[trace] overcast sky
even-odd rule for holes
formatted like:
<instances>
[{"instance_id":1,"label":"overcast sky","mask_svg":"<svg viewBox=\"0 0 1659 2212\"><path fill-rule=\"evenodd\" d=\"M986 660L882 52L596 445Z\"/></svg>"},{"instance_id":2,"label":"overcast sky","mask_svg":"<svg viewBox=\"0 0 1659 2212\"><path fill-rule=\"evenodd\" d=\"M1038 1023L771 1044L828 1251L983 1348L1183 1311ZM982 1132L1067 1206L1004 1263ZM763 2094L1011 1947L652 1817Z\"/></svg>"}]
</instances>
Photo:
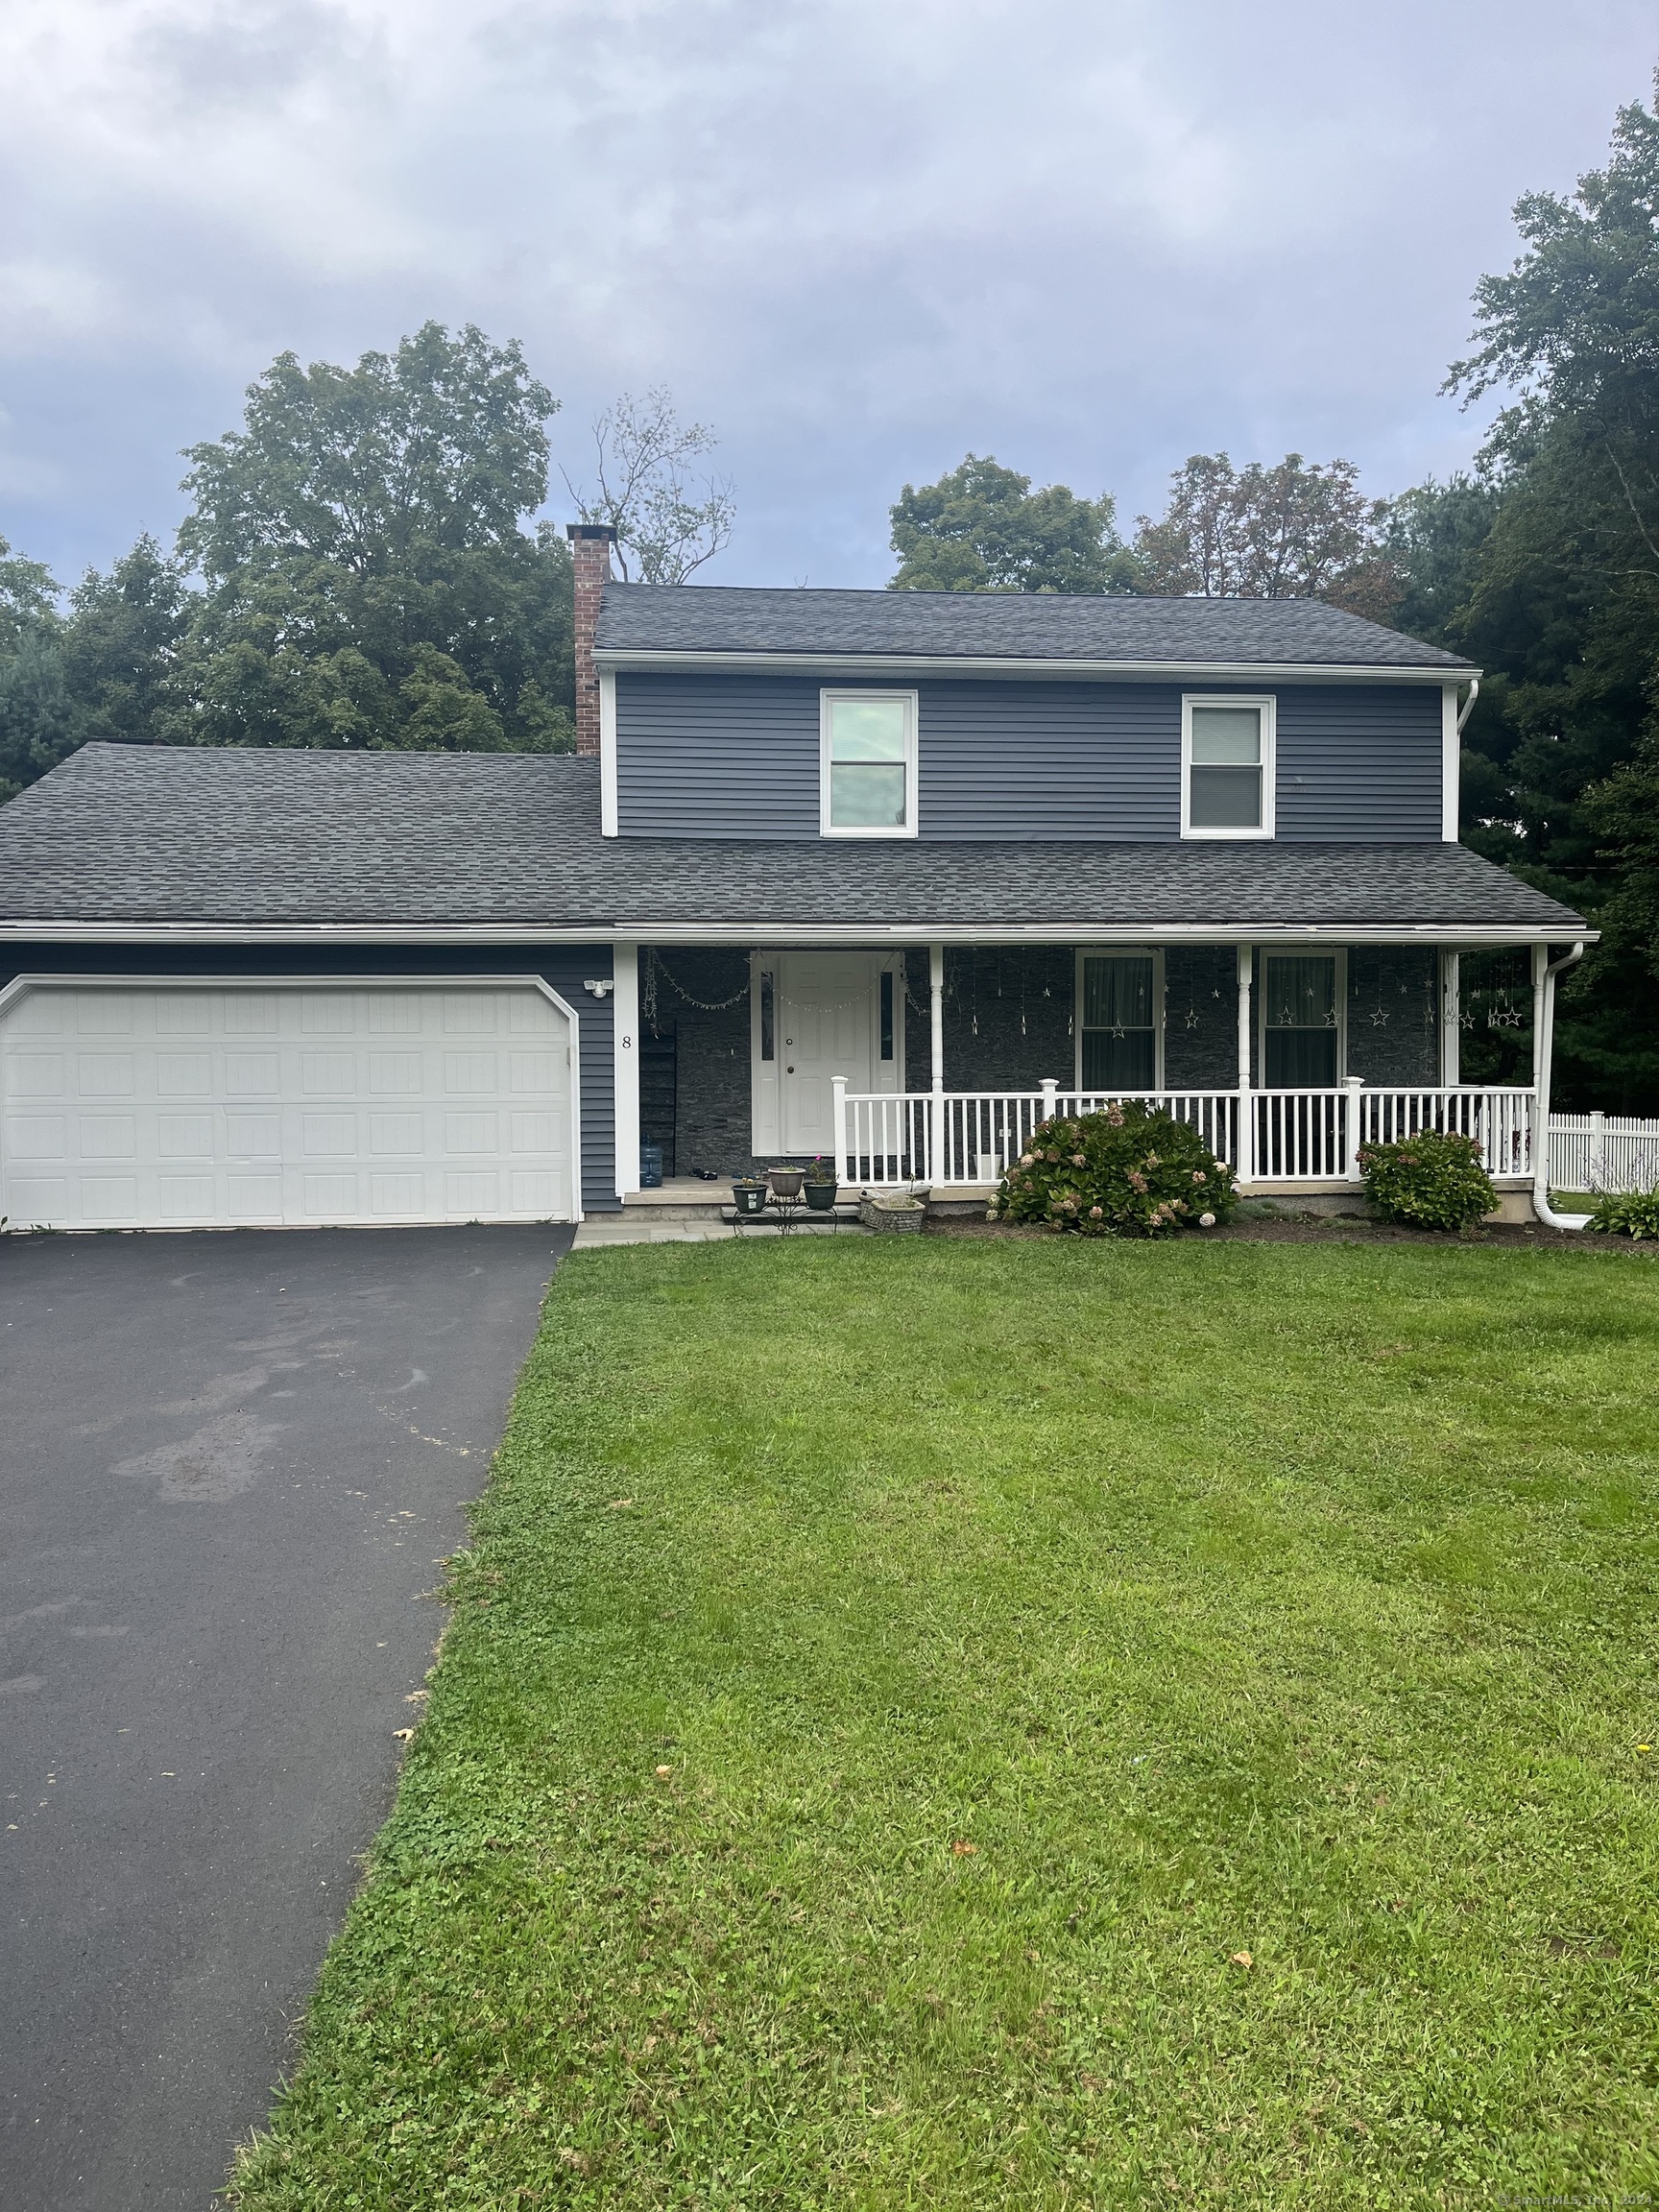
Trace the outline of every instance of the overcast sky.
<instances>
[{"instance_id":1,"label":"overcast sky","mask_svg":"<svg viewBox=\"0 0 1659 2212\"><path fill-rule=\"evenodd\" d=\"M716 429L740 507L736 539L708 581L880 585L891 570L886 510L902 483L934 478L971 449L1081 492L1115 491L1125 519L1159 504L1168 471L1193 450L1354 459L1380 495L1466 461L1479 428L1435 390L1466 336L1475 279L1514 257L1510 204L1527 187L1564 188L1602 156L1616 106L1647 93L1659 44L1654 0L5 0L0 29L0 531L67 578L180 518L180 446L235 426L244 385L280 349L344 362L433 318L519 339L565 408L552 426L556 458L581 474L590 415L616 391L661 383Z\"/></svg>"}]
</instances>

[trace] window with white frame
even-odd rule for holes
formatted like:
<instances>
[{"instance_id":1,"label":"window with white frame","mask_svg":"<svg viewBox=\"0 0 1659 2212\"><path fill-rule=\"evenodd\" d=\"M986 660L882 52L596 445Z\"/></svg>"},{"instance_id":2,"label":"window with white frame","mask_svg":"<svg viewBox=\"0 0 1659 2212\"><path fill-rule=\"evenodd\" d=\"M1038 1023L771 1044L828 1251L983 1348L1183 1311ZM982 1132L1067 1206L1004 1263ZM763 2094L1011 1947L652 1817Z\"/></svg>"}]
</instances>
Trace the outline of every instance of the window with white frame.
<instances>
[{"instance_id":1,"label":"window with white frame","mask_svg":"<svg viewBox=\"0 0 1659 2212\"><path fill-rule=\"evenodd\" d=\"M1084 954L1082 961L1080 1045L1080 1081L1085 1093L1131 1095L1156 1091L1158 1075L1158 1035L1160 1004L1154 953Z\"/></svg>"},{"instance_id":2,"label":"window with white frame","mask_svg":"<svg viewBox=\"0 0 1659 2212\"><path fill-rule=\"evenodd\" d=\"M1267 1089L1328 1088L1338 1081L1340 1033L1338 959L1331 954L1300 955L1267 954L1262 962L1262 1084Z\"/></svg>"},{"instance_id":3,"label":"window with white frame","mask_svg":"<svg viewBox=\"0 0 1659 2212\"><path fill-rule=\"evenodd\" d=\"M915 692L826 691L821 694L821 829L824 835L854 837L903 837L917 834L917 700Z\"/></svg>"},{"instance_id":4,"label":"window with white frame","mask_svg":"<svg viewBox=\"0 0 1659 2212\"><path fill-rule=\"evenodd\" d=\"M1182 835L1203 838L1262 838L1274 834L1274 699L1199 694L1183 699L1182 767Z\"/></svg>"}]
</instances>

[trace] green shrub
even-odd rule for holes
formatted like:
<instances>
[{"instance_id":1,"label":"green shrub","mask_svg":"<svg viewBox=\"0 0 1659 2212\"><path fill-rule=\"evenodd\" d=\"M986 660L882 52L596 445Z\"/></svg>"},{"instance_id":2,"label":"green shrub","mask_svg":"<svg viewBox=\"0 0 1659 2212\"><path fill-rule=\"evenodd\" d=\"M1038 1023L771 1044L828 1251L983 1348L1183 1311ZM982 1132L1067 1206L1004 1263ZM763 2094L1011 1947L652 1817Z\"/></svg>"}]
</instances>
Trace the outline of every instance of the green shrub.
<instances>
[{"instance_id":1,"label":"green shrub","mask_svg":"<svg viewBox=\"0 0 1659 2212\"><path fill-rule=\"evenodd\" d=\"M1456 1133L1425 1131L1398 1142L1362 1149L1358 1158L1366 1191L1376 1209L1387 1218L1421 1227L1459 1232L1495 1209L1498 1196L1482 1165L1480 1145L1474 1140Z\"/></svg>"},{"instance_id":2,"label":"green shrub","mask_svg":"<svg viewBox=\"0 0 1659 2212\"><path fill-rule=\"evenodd\" d=\"M1590 1230L1628 1236L1634 1239L1659 1237L1659 1185L1652 1190L1640 1193L1606 1193L1599 1197L1591 1213L1588 1225Z\"/></svg>"},{"instance_id":3,"label":"green shrub","mask_svg":"<svg viewBox=\"0 0 1659 2212\"><path fill-rule=\"evenodd\" d=\"M1207 1214L1223 1220L1236 1204L1232 1170L1215 1160L1193 1126L1135 1101L1077 1118L1057 1118L1036 1128L1026 1151L1002 1179L995 1211L1005 1220L1044 1224L1087 1235L1146 1237L1166 1235Z\"/></svg>"}]
</instances>

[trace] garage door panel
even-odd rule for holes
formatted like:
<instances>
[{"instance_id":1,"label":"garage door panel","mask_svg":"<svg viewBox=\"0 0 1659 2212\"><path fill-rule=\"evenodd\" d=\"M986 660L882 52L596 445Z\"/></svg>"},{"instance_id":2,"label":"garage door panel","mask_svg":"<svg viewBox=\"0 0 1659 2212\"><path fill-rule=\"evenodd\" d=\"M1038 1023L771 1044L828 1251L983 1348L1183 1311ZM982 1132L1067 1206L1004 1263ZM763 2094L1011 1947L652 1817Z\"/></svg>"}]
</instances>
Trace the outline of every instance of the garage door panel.
<instances>
[{"instance_id":1,"label":"garage door panel","mask_svg":"<svg viewBox=\"0 0 1659 2212\"><path fill-rule=\"evenodd\" d=\"M278 1160L281 1155L280 1118L277 1114L228 1111L226 1118L227 1151L233 1160Z\"/></svg>"},{"instance_id":2,"label":"garage door panel","mask_svg":"<svg viewBox=\"0 0 1659 2212\"><path fill-rule=\"evenodd\" d=\"M210 1113L180 1115L162 1112L156 1118L156 1153L160 1160L213 1160L215 1153L215 1118ZM82 1149L84 1156L86 1149L84 1133Z\"/></svg>"},{"instance_id":3,"label":"garage door panel","mask_svg":"<svg viewBox=\"0 0 1659 2212\"><path fill-rule=\"evenodd\" d=\"M568 1218L571 1210L570 1065L566 1019L536 988L378 985L359 981L334 989L307 986L34 986L0 1012L0 1210L17 1224L75 1227L349 1221Z\"/></svg>"},{"instance_id":4,"label":"garage door panel","mask_svg":"<svg viewBox=\"0 0 1659 2212\"><path fill-rule=\"evenodd\" d=\"M80 1153L83 1159L131 1160L137 1156L137 1122L133 1116L88 1116L80 1117L79 1127Z\"/></svg>"}]
</instances>

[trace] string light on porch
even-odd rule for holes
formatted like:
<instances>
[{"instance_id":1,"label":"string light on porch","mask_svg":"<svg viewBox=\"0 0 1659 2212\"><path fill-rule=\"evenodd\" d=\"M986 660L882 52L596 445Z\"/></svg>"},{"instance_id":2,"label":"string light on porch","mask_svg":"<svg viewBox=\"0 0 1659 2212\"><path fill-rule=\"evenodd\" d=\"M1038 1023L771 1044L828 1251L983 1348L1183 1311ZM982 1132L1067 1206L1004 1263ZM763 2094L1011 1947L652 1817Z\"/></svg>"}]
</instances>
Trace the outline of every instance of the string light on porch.
<instances>
[{"instance_id":1,"label":"string light on porch","mask_svg":"<svg viewBox=\"0 0 1659 2212\"><path fill-rule=\"evenodd\" d=\"M709 1012L725 1010L749 998L750 984L747 976L739 989L728 998L711 1001L700 998L685 989L666 968L654 949L646 948L645 977L641 987L641 1013L655 1033L657 1026L659 982L665 983L678 998L697 1010Z\"/></svg>"}]
</instances>

